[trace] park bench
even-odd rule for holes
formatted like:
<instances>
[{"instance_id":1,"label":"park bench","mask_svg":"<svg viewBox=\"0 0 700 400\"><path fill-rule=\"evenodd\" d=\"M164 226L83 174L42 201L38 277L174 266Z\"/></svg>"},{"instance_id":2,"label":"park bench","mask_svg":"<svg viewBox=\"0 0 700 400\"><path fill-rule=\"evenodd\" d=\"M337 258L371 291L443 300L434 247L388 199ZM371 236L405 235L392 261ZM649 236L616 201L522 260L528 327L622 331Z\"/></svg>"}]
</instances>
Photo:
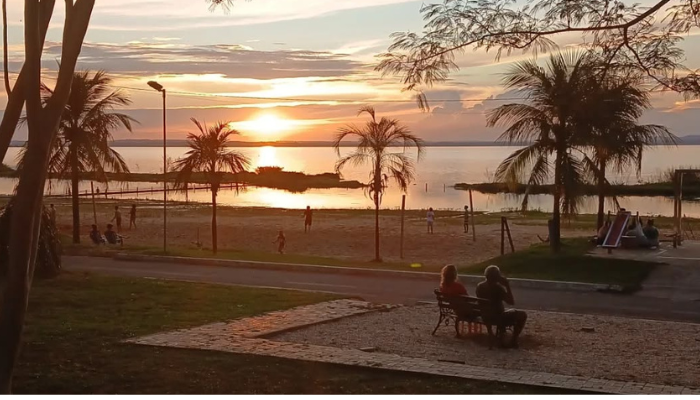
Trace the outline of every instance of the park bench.
<instances>
[{"instance_id":1,"label":"park bench","mask_svg":"<svg viewBox=\"0 0 700 400\"><path fill-rule=\"evenodd\" d=\"M499 313L496 313L492 305L488 300L469 296L448 296L442 293L438 288L433 291L438 301L439 313L439 319L435 328L432 333L433 336L441 325L448 326L453 322L457 337L461 336L460 329L460 324L464 323L482 325L486 327L489 337L489 349L492 349L494 343L502 344L504 335L508 329L512 330L513 326L503 323L500 319ZM494 325L496 328L495 333L493 329Z\"/></svg>"}]
</instances>

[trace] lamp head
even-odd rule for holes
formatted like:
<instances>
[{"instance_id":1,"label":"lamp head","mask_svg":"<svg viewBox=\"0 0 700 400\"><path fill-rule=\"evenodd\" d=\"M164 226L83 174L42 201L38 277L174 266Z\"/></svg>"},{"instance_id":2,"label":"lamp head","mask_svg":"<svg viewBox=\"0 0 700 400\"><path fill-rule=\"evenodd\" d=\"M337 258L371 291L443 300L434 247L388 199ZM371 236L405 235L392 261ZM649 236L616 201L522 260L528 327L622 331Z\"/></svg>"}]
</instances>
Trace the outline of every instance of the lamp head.
<instances>
[{"instance_id":1,"label":"lamp head","mask_svg":"<svg viewBox=\"0 0 700 400\"><path fill-rule=\"evenodd\" d=\"M161 92L164 90L163 86L158 83L154 81L150 81L146 83L152 88L160 92Z\"/></svg>"}]
</instances>

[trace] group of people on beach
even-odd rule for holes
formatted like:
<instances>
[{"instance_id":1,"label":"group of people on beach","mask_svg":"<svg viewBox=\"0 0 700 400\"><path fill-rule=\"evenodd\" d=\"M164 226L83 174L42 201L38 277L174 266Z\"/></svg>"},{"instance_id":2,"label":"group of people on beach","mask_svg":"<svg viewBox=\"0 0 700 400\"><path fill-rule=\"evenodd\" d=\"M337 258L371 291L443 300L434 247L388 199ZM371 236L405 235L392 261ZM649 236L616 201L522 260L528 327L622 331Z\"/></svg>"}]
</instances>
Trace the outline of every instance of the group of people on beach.
<instances>
[{"instance_id":1,"label":"group of people on beach","mask_svg":"<svg viewBox=\"0 0 700 400\"><path fill-rule=\"evenodd\" d=\"M89 236L92 242L97 245L104 244L123 244L125 236L120 235L122 228L122 215L119 206L115 206L113 216L109 223L106 226L104 233L100 233L97 224L92 224ZM129 229L136 228L136 206L134 203L129 210Z\"/></svg>"},{"instance_id":2,"label":"group of people on beach","mask_svg":"<svg viewBox=\"0 0 700 400\"><path fill-rule=\"evenodd\" d=\"M107 243L112 244L123 243L123 236L119 235L122 228L122 215L119 206L115 206L113 217L107 225L104 235L100 234L97 224L93 224L89 235L94 244L98 244ZM136 206L134 203L129 210L129 229L136 228ZM48 211L51 223L56 227L57 217L57 212L54 204L50 204ZM116 224L116 232L114 229Z\"/></svg>"},{"instance_id":3,"label":"group of people on beach","mask_svg":"<svg viewBox=\"0 0 700 400\"><path fill-rule=\"evenodd\" d=\"M432 207L428 211L426 216L427 226L427 233L432 234L434 233L435 213ZM464 233L469 233L469 207L465 205L464 207L463 222Z\"/></svg>"},{"instance_id":4,"label":"group of people on beach","mask_svg":"<svg viewBox=\"0 0 700 400\"><path fill-rule=\"evenodd\" d=\"M513 327L513 331L509 347L518 348L518 339L524 328L527 318L527 312L511 308L505 309L504 302L512 307L515 303L514 296L509 281L501 272L498 266L492 265L486 268L484 272L485 278L483 281L477 284L475 293L477 298L488 300L492 308L493 306L494 317L499 319L499 323L504 325ZM441 272L440 292L445 295L454 297L465 296L469 296L467 289L459 280L457 270L454 265L446 265ZM467 320L471 319L469 315L463 315L463 319Z\"/></svg>"}]
</instances>

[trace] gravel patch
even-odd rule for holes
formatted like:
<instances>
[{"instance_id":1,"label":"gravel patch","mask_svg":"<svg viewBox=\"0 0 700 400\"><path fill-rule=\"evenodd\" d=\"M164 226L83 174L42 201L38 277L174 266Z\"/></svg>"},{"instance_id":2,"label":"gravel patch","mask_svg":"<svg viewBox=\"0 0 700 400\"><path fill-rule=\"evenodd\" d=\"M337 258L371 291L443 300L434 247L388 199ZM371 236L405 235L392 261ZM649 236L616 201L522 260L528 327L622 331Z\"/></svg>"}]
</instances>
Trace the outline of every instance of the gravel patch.
<instances>
[{"instance_id":1,"label":"gravel patch","mask_svg":"<svg viewBox=\"0 0 700 400\"><path fill-rule=\"evenodd\" d=\"M700 387L700 325L602 316L529 311L528 323L522 336L519 349L488 349L488 340L486 332L461 338L455 338L453 326L441 327L434 336L430 336L438 317L437 307L430 304L356 316L273 336L272 340L354 349L373 348L373 351L434 360L443 360L481 366L542 372L616 380L696 387Z\"/></svg>"}]
</instances>

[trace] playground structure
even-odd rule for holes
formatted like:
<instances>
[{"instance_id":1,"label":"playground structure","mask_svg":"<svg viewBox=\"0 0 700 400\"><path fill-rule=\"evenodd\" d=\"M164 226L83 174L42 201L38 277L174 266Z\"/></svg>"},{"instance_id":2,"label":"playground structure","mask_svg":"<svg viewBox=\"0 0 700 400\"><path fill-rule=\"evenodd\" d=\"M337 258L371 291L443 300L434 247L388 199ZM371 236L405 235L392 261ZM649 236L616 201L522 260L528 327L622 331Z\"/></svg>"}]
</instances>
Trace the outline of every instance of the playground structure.
<instances>
[{"instance_id":1,"label":"playground structure","mask_svg":"<svg viewBox=\"0 0 700 400\"><path fill-rule=\"evenodd\" d=\"M622 237L626 232L631 213L627 211L617 214L610 227L602 245L603 248L607 248L609 253L610 253L612 249L619 247L621 243Z\"/></svg>"}]
</instances>

